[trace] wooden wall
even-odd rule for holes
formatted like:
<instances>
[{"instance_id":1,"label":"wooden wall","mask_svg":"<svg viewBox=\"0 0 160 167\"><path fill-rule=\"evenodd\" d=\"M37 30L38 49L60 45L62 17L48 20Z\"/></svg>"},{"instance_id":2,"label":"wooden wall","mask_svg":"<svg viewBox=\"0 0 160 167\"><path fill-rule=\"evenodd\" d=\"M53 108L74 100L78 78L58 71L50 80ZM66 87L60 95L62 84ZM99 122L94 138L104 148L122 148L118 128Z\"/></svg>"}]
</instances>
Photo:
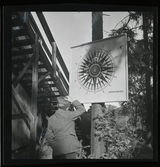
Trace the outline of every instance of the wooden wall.
<instances>
[{"instance_id":1,"label":"wooden wall","mask_svg":"<svg viewBox=\"0 0 160 167\"><path fill-rule=\"evenodd\" d=\"M14 150L18 148L22 147L28 144L29 144L30 133L29 126L29 119L26 114L22 114L18 109L15 103L12 98L12 150ZM30 109L30 99L26 92L25 92L23 88L19 83L16 88L15 87L16 92L20 98L20 101L25 111L26 107L28 109ZM28 122L28 127L24 120L25 118Z\"/></svg>"}]
</instances>

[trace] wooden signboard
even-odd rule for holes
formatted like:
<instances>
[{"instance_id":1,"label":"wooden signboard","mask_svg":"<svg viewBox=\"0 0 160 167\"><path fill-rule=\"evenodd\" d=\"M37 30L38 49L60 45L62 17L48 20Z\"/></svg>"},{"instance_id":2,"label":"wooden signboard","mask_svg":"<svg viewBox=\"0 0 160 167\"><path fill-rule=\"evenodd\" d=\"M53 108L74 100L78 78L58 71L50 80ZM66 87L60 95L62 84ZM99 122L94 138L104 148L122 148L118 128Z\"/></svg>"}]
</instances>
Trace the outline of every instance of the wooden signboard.
<instances>
[{"instance_id":1,"label":"wooden signboard","mask_svg":"<svg viewBox=\"0 0 160 167\"><path fill-rule=\"evenodd\" d=\"M83 103L98 103L105 102L124 101L128 101L128 70L127 47L127 35L121 35L92 42L73 47L71 48L70 79L70 88L69 92L70 96L74 99L79 99Z\"/></svg>"}]
</instances>

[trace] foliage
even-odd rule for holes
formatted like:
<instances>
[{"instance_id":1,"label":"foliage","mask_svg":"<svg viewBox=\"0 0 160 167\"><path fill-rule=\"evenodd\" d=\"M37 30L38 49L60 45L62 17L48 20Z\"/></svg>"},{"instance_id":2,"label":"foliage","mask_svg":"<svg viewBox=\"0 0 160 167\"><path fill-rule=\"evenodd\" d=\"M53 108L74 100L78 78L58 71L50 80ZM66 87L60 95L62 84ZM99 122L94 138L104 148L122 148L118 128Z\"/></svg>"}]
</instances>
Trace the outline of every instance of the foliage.
<instances>
[{"instance_id":1,"label":"foliage","mask_svg":"<svg viewBox=\"0 0 160 167\"><path fill-rule=\"evenodd\" d=\"M105 147L105 152L101 155L100 159L131 159L135 157L139 152L144 145L145 143L145 139L146 127L144 126L140 116L138 114L138 120L135 127L135 125L134 116L131 111L127 110L123 107L117 108L111 105L107 107L109 108L103 108L102 113L95 115L97 116L93 119L95 127L95 137L97 137L99 141L103 140ZM87 157L85 151L81 152L81 159L94 159L94 154L92 154Z\"/></svg>"},{"instance_id":2,"label":"foliage","mask_svg":"<svg viewBox=\"0 0 160 167\"><path fill-rule=\"evenodd\" d=\"M138 34L137 35L137 30L141 30L143 32L144 25L142 19L142 12L135 12L131 11L125 19L117 24L121 23L120 27L112 30L112 33L108 36L113 36L120 35L126 33L128 38L127 42L128 50L128 71L129 93L129 101L125 102L121 102L121 107L117 109L117 108L112 107L109 109L104 109L102 113L96 116L95 120L95 126L96 130L95 134L99 139L104 141L106 149L106 152L103 153L101 158L108 159L128 159L135 158L144 147L147 148L146 144L148 131L147 127L146 94L146 71L149 70L151 75L150 84L152 88L153 84L152 80L153 78L153 13L145 12L148 38L148 46L147 51L144 45L145 40L136 38ZM88 158L92 159L95 155L90 155ZM130 26L130 22L134 22L134 26Z\"/></svg>"},{"instance_id":3,"label":"foliage","mask_svg":"<svg viewBox=\"0 0 160 167\"><path fill-rule=\"evenodd\" d=\"M141 39L137 39L137 29L142 31L143 33L144 24L143 26L142 16L143 12L135 12L131 11L133 12L129 12L128 19L125 21L121 22L120 21L121 25L118 29L113 29L111 34L109 35L112 36L119 35L125 33L127 33L128 41L127 40L128 50L128 70L129 92L129 100L130 101L121 103L121 105L128 109L133 111L135 116L135 123L137 119L137 115L139 115L143 121L146 120L147 116L146 106L146 72L150 70L151 77L150 81L151 89L153 86L153 81L152 83L153 77L153 13L149 12L145 12L146 20L145 24L147 28L148 42L147 40L148 46L147 51L144 45L145 40L143 38ZM130 27L130 22L134 22L134 27ZM152 89L151 92L152 94Z\"/></svg>"},{"instance_id":4,"label":"foliage","mask_svg":"<svg viewBox=\"0 0 160 167\"><path fill-rule=\"evenodd\" d=\"M95 136L96 136L100 139L98 140L103 140L103 141L105 145L106 151L102 156L101 158L108 159L128 159L132 158L132 143L136 136L134 135L133 128L131 132L131 126L128 126L129 117L119 117L115 115L114 110L106 109L104 109L103 113L97 115L94 120L95 120L95 130L96 128Z\"/></svg>"}]
</instances>

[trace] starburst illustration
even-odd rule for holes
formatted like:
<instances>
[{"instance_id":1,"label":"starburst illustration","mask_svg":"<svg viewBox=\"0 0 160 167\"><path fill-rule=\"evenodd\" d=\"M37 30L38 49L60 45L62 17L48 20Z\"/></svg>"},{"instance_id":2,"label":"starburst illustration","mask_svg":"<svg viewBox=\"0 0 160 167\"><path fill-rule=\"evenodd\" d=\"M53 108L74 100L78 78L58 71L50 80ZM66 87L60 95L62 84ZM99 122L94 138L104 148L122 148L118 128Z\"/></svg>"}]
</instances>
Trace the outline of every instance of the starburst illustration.
<instances>
[{"instance_id":1,"label":"starburst illustration","mask_svg":"<svg viewBox=\"0 0 160 167\"><path fill-rule=\"evenodd\" d=\"M106 88L108 86L110 86L110 83L113 77L115 77L114 75L116 67L115 66L114 60L109 52L102 50L95 49L87 53L82 59L79 65L78 70L78 80L81 86L82 87L88 91L93 92L100 91L101 89L104 93L104 88Z\"/></svg>"}]
</instances>

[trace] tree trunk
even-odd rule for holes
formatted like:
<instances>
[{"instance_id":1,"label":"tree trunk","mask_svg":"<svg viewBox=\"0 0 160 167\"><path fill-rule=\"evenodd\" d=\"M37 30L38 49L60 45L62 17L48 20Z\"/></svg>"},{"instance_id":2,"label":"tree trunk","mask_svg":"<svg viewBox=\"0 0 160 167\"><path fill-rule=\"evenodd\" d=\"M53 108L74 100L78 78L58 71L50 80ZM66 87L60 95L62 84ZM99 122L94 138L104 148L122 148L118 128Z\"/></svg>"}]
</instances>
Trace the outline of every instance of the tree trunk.
<instances>
[{"instance_id":1,"label":"tree trunk","mask_svg":"<svg viewBox=\"0 0 160 167\"><path fill-rule=\"evenodd\" d=\"M149 60L149 55L147 54L145 54L146 58L145 60L147 61L145 61L146 67L146 103L147 119L147 126L148 130L150 130L152 126L151 123L152 125L152 115L151 100L151 92L150 79L150 75ZM147 25L146 12L143 12L143 30L144 42L144 46L145 52L149 50L148 45L148 38Z\"/></svg>"}]
</instances>

